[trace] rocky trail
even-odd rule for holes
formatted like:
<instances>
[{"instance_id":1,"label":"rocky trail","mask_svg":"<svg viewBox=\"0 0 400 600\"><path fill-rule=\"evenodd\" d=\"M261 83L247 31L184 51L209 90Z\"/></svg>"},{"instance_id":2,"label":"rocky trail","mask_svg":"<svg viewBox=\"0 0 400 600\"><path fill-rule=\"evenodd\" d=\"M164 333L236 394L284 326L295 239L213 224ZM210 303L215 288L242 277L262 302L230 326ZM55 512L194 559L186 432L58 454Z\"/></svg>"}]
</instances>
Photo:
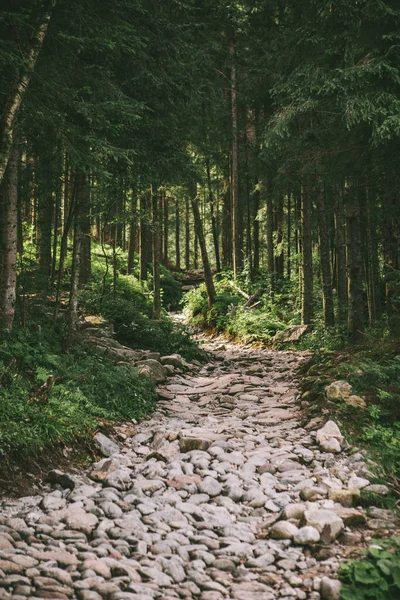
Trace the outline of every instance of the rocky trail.
<instances>
[{"instance_id":1,"label":"rocky trail","mask_svg":"<svg viewBox=\"0 0 400 600\"><path fill-rule=\"evenodd\" d=\"M228 345L221 347L211 342L207 349L212 351L212 360L205 366L177 370L159 390L161 399L156 412L140 425L124 425L119 432L119 444L99 434L96 439L105 458L83 473L51 472L48 485L40 495L1 502L0 513L0 599L22 600L40 598L94 600L221 600L230 598L236 600L334 600L339 598L338 566L341 560L367 543L378 532L389 532L398 527L395 515L388 510L356 508L361 487L385 494L385 486L370 486L368 467L362 454L350 448L334 423L309 422L300 405L297 369L306 358L300 354L254 350Z\"/></svg>"}]
</instances>

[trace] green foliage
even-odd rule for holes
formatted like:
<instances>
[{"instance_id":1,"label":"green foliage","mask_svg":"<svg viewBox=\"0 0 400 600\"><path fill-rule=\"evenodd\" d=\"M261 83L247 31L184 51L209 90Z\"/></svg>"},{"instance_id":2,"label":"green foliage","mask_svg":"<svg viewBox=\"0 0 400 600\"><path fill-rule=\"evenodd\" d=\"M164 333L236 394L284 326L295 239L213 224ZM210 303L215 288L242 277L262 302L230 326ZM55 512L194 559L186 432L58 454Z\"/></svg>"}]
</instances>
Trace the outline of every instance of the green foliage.
<instances>
[{"instance_id":1,"label":"green foliage","mask_svg":"<svg viewBox=\"0 0 400 600\"><path fill-rule=\"evenodd\" d=\"M400 362L395 345L375 335L367 337L365 345L362 349L347 349L339 338L338 346L342 349L335 352L322 349L314 352L313 362L303 382L303 389L311 400L316 399L325 402L324 387L333 380L345 380L351 384L353 394L362 396L367 401L367 410L362 411L343 403L336 403L333 407L343 425L348 431L355 443L367 447L386 473L398 475L400 462ZM307 344L307 338L302 344Z\"/></svg>"},{"instance_id":2,"label":"green foliage","mask_svg":"<svg viewBox=\"0 0 400 600\"><path fill-rule=\"evenodd\" d=\"M71 442L78 437L86 437L96 426L96 419L140 419L152 410L155 400L154 390L144 377L139 377L134 368L118 366L105 358L90 354L78 345L73 347L67 354L62 351L62 330L54 328L43 320L39 322L32 322L29 330L16 329L11 333L2 334L0 341L0 374L2 385L0 391L0 453L27 455L36 454L45 447L58 442ZM54 377L54 384L49 392L45 385L50 375Z\"/></svg>"},{"instance_id":3,"label":"green foliage","mask_svg":"<svg viewBox=\"0 0 400 600\"><path fill-rule=\"evenodd\" d=\"M226 332L231 338L247 342L270 341L277 331L285 329L287 324L278 316L281 298L274 302L265 299L260 308L247 308L243 306L245 299L229 285L229 274L221 274L219 281L215 282L217 296L215 304L210 308L208 305L206 292L204 284L190 291L185 297L185 312L190 318L192 323L201 327L209 327L214 328L219 332ZM256 289L257 285L248 286L247 290L251 293Z\"/></svg>"},{"instance_id":4,"label":"green foliage","mask_svg":"<svg viewBox=\"0 0 400 600\"><path fill-rule=\"evenodd\" d=\"M341 570L341 577L343 584L341 591L341 600L396 600L400 595L400 538L395 537L387 540L375 540L365 553L365 560L353 560L345 562Z\"/></svg>"}]
</instances>

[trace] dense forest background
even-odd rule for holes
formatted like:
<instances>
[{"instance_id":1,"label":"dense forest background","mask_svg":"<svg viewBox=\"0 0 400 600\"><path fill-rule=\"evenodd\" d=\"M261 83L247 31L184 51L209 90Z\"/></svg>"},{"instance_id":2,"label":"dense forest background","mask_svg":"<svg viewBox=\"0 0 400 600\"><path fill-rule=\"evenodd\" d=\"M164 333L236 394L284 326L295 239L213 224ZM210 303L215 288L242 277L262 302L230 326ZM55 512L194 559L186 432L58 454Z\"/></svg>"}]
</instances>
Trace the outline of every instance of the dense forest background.
<instances>
[{"instance_id":1,"label":"dense forest background","mask_svg":"<svg viewBox=\"0 0 400 600\"><path fill-rule=\"evenodd\" d=\"M304 324L304 347L336 349L352 344L378 349L388 362L377 371L389 400L381 415L392 420L400 376L393 356L400 329L400 7L395 0L332 1L296 0L192 0L160 2L156 0L49 0L3 1L0 17L0 203L1 264L0 305L2 336L0 377L11 402L2 404L2 448L22 445L20 431L28 419L41 422L31 441L40 447L45 436L75 435L88 415L113 417L127 414L123 398L127 379L73 347L81 313L99 314L113 322L120 340L134 347L196 355L195 347L165 318L165 309L178 307L181 297L180 280L188 280L187 271L204 269L205 285L190 291L185 301L192 320L245 340L268 342L277 331ZM52 373L63 377L67 368L76 373L71 384L61 380L51 391L54 403L45 419L31 399L33 390ZM86 381L89 371L104 379L105 388L118 378L113 393L123 404L90 406L96 391ZM77 368L83 370L82 401L73 430L64 425L75 409ZM70 398L67 414L58 399ZM151 390L142 393L152 405Z\"/></svg>"}]
</instances>

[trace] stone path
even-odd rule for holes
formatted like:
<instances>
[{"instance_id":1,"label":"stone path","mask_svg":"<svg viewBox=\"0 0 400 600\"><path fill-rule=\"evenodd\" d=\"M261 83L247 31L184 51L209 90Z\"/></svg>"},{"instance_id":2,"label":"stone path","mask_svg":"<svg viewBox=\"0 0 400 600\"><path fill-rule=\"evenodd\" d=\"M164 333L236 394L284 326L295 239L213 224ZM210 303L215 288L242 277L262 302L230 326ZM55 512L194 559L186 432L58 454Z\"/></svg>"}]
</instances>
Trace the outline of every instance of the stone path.
<instances>
[{"instance_id":1,"label":"stone path","mask_svg":"<svg viewBox=\"0 0 400 600\"><path fill-rule=\"evenodd\" d=\"M162 398L156 413L132 432L125 428L124 443L119 446L100 435L97 440L105 455L110 455L82 474L51 473L49 487L39 496L3 501L0 510L0 599L22 600L40 598L94 600L171 600L177 598L192 600L301 600L338 599L337 569L341 558L370 539L377 529L390 530L398 525L391 512L372 508L368 514L356 508L360 488L369 486L369 471L361 453L346 454L339 430L331 423L317 434L318 423L305 424L299 406L296 370L304 357L288 353L253 351L227 345L226 349L215 350L213 363L186 373L177 372L160 391Z\"/></svg>"}]
</instances>

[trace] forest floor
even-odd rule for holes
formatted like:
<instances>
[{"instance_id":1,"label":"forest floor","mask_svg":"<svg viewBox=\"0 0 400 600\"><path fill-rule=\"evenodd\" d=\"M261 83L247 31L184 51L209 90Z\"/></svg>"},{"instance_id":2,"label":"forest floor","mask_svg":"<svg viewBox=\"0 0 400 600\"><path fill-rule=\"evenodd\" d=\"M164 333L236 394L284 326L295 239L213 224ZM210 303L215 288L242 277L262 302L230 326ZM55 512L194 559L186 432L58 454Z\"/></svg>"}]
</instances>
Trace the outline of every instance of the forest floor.
<instances>
[{"instance_id":1,"label":"forest floor","mask_svg":"<svg viewBox=\"0 0 400 600\"><path fill-rule=\"evenodd\" d=\"M53 471L51 479L35 496L2 500L0 507L0 599L46 598L92 600L140 600L181 598L207 600L288 600L293 598L313 600L339 598L337 572L343 558L358 555L373 537L399 531L399 522L394 512L374 507L358 507L359 489L368 489L370 473L364 455L349 446L332 424L321 435L322 419L309 420L300 407L298 370L307 358L306 354L253 349L219 340L206 340L204 347L210 353L208 364L171 377L159 390L160 400L155 413L138 425L125 423L116 429L118 446L105 440L104 459L85 468L64 473Z\"/></svg>"}]
</instances>

